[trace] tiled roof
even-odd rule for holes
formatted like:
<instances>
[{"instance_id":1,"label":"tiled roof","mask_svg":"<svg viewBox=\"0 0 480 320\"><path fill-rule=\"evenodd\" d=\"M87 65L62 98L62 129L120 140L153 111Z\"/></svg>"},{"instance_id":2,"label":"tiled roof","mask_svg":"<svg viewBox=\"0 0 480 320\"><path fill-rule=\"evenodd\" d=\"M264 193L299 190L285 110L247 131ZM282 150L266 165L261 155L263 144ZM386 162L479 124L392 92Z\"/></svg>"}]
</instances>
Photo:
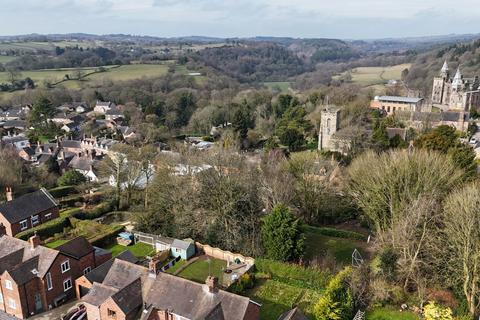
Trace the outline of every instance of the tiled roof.
<instances>
[{"instance_id":1,"label":"tiled roof","mask_svg":"<svg viewBox=\"0 0 480 320\"><path fill-rule=\"evenodd\" d=\"M380 96L376 97L376 100L383 101L395 102L412 103L417 103L422 100L423 100L423 98L411 97L391 96Z\"/></svg>"},{"instance_id":2,"label":"tiled roof","mask_svg":"<svg viewBox=\"0 0 480 320\"><path fill-rule=\"evenodd\" d=\"M122 261L127 261L134 264L138 262L138 260L130 251L126 250L118 255L118 256L107 261L101 265L94 269L85 276L91 283L95 282L102 283L109 271L115 259L124 260Z\"/></svg>"},{"instance_id":3,"label":"tiled roof","mask_svg":"<svg viewBox=\"0 0 480 320\"><path fill-rule=\"evenodd\" d=\"M282 314L278 319L279 320L308 320L308 319L302 312L298 307L296 307Z\"/></svg>"},{"instance_id":4,"label":"tiled roof","mask_svg":"<svg viewBox=\"0 0 480 320\"><path fill-rule=\"evenodd\" d=\"M10 315L2 311L0 311L0 320L20 320L20 319L12 315Z\"/></svg>"},{"instance_id":5,"label":"tiled roof","mask_svg":"<svg viewBox=\"0 0 480 320\"><path fill-rule=\"evenodd\" d=\"M0 213L11 223L15 223L31 217L31 216L57 207L58 205L50 193L43 188L38 191L21 196L10 201L0 205Z\"/></svg>"},{"instance_id":6,"label":"tiled roof","mask_svg":"<svg viewBox=\"0 0 480 320\"><path fill-rule=\"evenodd\" d=\"M0 237L0 264L2 271L14 272L17 277L21 277L26 275L25 270L33 270L34 266L38 272L38 277L43 278L50 268L50 267L59 253L57 250L52 249L42 246L37 246L33 249L30 243L16 238L4 235L5 236ZM25 262L27 269L22 269Z\"/></svg>"},{"instance_id":7,"label":"tiled roof","mask_svg":"<svg viewBox=\"0 0 480 320\"><path fill-rule=\"evenodd\" d=\"M93 246L83 237L78 237L63 244L56 248L59 251L64 254L73 258L77 259L77 260L89 254L95 250Z\"/></svg>"}]
</instances>

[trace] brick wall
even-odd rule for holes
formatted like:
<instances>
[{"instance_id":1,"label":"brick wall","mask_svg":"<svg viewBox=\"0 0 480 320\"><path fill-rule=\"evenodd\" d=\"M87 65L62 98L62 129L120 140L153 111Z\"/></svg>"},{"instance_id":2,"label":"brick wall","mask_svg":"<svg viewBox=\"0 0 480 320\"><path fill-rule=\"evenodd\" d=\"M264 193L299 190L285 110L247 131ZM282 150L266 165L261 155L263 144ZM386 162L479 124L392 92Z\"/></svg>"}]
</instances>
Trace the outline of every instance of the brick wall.
<instances>
[{"instance_id":1,"label":"brick wall","mask_svg":"<svg viewBox=\"0 0 480 320\"><path fill-rule=\"evenodd\" d=\"M4 221L4 217L0 213L1 219L0 217L0 222L3 222L4 224L7 228L7 234L11 236L15 236L19 232L27 230L33 227L31 222L31 218L29 216L26 220L27 220L27 229L21 230L20 223L21 222L14 223L12 224L8 223L8 226ZM39 213L39 223L34 226L36 226L40 225L51 220L56 218L59 217L59 211L58 207L56 207ZM45 216L50 213L52 214L47 218Z\"/></svg>"}]
</instances>

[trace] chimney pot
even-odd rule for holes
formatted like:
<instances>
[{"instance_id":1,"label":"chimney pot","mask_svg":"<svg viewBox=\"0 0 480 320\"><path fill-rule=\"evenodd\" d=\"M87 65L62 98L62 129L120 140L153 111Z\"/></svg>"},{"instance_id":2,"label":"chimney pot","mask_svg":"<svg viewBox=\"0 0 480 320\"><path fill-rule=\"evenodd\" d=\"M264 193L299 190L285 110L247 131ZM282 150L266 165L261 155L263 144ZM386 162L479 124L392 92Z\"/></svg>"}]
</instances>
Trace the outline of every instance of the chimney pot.
<instances>
[{"instance_id":1,"label":"chimney pot","mask_svg":"<svg viewBox=\"0 0 480 320\"><path fill-rule=\"evenodd\" d=\"M219 282L217 277L212 276L208 276L205 283L208 287L210 293L214 293L218 292L218 282Z\"/></svg>"},{"instance_id":2,"label":"chimney pot","mask_svg":"<svg viewBox=\"0 0 480 320\"><path fill-rule=\"evenodd\" d=\"M29 238L29 242L31 246L31 249L34 249L40 245L41 243L40 237L36 233L31 237Z\"/></svg>"},{"instance_id":3,"label":"chimney pot","mask_svg":"<svg viewBox=\"0 0 480 320\"><path fill-rule=\"evenodd\" d=\"M12 201L13 199L13 192L11 187L6 187L6 196L7 202Z\"/></svg>"}]
</instances>

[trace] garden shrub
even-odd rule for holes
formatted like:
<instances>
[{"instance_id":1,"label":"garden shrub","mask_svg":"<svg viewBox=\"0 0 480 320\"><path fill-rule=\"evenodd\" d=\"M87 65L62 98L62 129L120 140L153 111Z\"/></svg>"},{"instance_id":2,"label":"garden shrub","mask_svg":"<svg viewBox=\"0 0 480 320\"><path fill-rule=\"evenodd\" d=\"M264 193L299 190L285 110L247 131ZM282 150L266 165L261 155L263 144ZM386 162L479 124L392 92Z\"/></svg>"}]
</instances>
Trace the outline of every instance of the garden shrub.
<instances>
[{"instance_id":1,"label":"garden shrub","mask_svg":"<svg viewBox=\"0 0 480 320\"><path fill-rule=\"evenodd\" d=\"M327 320L333 320L352 319L354 314L354 301L352 293L349 287L348 282L351 276L352 270L350 267L344 269L331 279L327 286L325 291L319 301L315 304L313 313L316 319Z\"/></svg>"},{"instance_id":2,"label":"garden shrub","mask_svg":"<svg viewBox=\"0 0 480 320\"><path fill-rule=\"evenodd\" d=\"M48 191L54 198L58 198L65 197L75 192L76 191L74 186L58 186L60 187L53 188L48 190Z\"/></svg>"},{"instance_id":3,"label":"garden shrub","mask_svg":"<svg viewBox=\"0 0 480 320\"><path fill-rule=\"evenodd\" d=\"M42 238L46 238L54 236L57 233L61 233L65 228L70 226L70 222L68 218L63 217L59 217L54 219L50 221L35 227L24 231L19 233L15 237L23 240L27 240L35 234L35 233Z\"/></svg>"},{"instance_id":4,"label":"garden shrub","mask_svg":"<svg viewBox=\"0 0 480 320\"><path fill-rule=\"evenodd\" d=\"M229 290L234 293L239 294L243 293L245 290L252 289L254 286L254 279L255 281L254 275L248 273L244 273L235 283L233 283Z\"/></svg>"},{"instance_id":5,"label":"garden shrub","mask_svg":"<svg viewBox=\"0 0 480 320\"><path fill-rule=\"evenodd\" d=\"M436 304L436 303L432 301L430 302L424 306L424 310L423 311L425 320L453 320L453 316L452 311L450 308L441 306Z\"/></svg>"}]
</instances>

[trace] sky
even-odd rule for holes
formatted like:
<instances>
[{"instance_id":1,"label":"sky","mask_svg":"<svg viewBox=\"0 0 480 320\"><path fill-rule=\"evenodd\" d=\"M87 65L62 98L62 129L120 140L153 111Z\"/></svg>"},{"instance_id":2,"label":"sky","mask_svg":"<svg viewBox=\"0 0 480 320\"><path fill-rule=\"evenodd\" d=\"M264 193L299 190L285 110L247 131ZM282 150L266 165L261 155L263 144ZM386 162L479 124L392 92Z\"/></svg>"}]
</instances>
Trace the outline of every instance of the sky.
<instances>
[{"instance_id":1,"label":"sky","mask_svg":"<svg viewBox=\"0 0 480 320\"><path fill-rule=\"evenodd\" d=\"M266 0L20 0L0 0L0 35L13 35L35 33L72 33L77 32L97 34L109 34L116 33L170 37L199 35L203 36L226 37L277 36L320 38L363 39L475 33L479 33L480 7L478 0Z\"/></svg>"}]
</instances>

